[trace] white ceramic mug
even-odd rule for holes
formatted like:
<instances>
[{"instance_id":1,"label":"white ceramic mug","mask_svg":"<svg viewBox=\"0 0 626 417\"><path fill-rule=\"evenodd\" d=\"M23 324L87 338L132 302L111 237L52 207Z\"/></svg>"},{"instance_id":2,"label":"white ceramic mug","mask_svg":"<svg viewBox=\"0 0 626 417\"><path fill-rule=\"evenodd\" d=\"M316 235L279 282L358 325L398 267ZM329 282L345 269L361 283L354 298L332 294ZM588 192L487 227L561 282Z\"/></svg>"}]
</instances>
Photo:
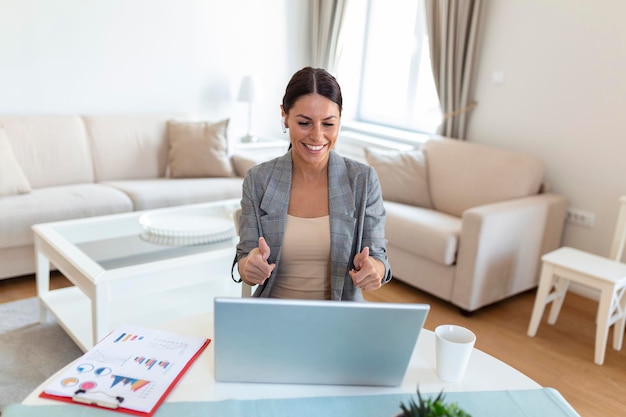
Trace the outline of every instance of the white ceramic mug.
<instances>
[{"instance_id":1,"label":"white ceramic mug","mask_svg":"<svg viewBox=\"0 0 626 417\"><path fill-rule=\"evenodd\" d=\"M456 382L462 379L464 373L470 358L476 339L475 333L466 328L461 326L448 324L438 326L435 330L436 338L436 368L437 376L442 380L448 382Z\"/></svg>"}]
</instances>

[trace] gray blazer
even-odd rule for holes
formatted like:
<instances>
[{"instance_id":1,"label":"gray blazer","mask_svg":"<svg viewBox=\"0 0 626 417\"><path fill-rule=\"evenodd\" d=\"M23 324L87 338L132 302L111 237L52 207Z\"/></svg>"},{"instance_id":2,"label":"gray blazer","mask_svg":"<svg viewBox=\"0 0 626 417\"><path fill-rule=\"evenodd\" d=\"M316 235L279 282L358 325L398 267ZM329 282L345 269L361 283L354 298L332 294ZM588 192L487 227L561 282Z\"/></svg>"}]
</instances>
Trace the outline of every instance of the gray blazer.
<instances>
[{"instance_id":1,"label":"gray blazer","mask_svg":"<svg viewBox=\"0 0 626 417\"><path fill-rule=\"evenodd\" d=\"M370 255L384 263L386 270L383 283L389 282L392 275L386 252L387 241L384 237L385 214L380 185L376 172L372 167L340 156L331 150L328 169L329 183L329 212L331 235L331 299L362 301L363 297L359 288L354 286L348 271L353 268L353 257L368 245ZM258 297L270 297L276 272L279 268L289 203L292 172L291 150L284 155L256 166L249 170L244 181L241 204L242 208L239 227L240 241L237 247L236 262L257 246L259 237L264 237L270 247L271 252L268 262L277 264L274 271L264 285L257 288L254 295Z\"/></svg>"}]
</instances>

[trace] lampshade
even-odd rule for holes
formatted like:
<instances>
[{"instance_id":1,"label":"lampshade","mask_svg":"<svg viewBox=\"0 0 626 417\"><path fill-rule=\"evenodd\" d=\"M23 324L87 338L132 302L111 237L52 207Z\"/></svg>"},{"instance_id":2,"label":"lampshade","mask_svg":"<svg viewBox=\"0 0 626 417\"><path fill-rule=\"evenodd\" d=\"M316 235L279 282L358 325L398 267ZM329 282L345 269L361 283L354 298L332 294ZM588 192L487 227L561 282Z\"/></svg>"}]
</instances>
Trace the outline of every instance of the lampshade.
<instances>
[{"instance_id":1,"label":"lampshade","mask_svg":"<svg viewBox=\"0 0 626 417\"><path fill-rule=\"evenodd\" d=\"M246 76L242 79L238 96L238 101L251 103L255 101L255 87L254 78L251 76Z\"/></svg>"}]
</instances>

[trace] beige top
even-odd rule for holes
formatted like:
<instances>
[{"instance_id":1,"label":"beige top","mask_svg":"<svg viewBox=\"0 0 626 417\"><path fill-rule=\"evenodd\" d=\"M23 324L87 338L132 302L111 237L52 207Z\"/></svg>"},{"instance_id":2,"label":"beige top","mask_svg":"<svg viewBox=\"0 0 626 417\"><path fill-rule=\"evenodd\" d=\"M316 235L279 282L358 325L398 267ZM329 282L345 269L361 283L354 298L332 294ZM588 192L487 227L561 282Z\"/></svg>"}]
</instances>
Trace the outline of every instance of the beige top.
<instances>
[{"instance_id":1,"label":"beige top","mask_svg":"<svg viewBox=\"0 0 626 417\"><path fill-rule=\"evenodd\" d=\"M329 216L314 218L304 218L288 215L287 220L279 269L276 275L271 297L278 298L301 299L330 299L330 221Z\"/></svg>"}]
</instances>

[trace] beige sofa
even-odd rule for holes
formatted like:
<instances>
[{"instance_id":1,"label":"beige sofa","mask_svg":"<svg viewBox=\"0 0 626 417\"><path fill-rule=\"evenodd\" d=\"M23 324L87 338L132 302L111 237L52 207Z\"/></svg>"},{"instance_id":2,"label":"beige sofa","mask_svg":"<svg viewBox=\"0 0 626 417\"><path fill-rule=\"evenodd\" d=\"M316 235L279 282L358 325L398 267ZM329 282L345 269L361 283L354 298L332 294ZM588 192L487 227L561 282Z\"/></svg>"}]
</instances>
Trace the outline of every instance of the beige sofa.
<instances>
[{"instance_id":1,"label":"beige sofa","mask_svg":"<svg viewBox=\"0 0 626 417\"><path fill-rule=\"evenodd\" d=\"M387 212L386 235L388 242L388 253L394 277L460 307L466 313L537 286L541 255L560 246L567 207L566 198L543 190L544 169L542 161L534 156L446 138L432 138L418 150L403 152L366 151L366 158L379 174Z\"/></svg>"},{"instance_id":2,"label":"beige sofa","mask_svg":"<svg viewBox=\"0 0 626 417\"><path fill-rule=\"evenodd\" d=\"M226 135L228 120L213 123L205 122L187 122L171 114L147 115L96 115L0 116L0 279L34 273L35 267L32 225L38 223L148 209L240 197L242 180L233 157L228 155Z\"/></svg>"}]
</instances>

